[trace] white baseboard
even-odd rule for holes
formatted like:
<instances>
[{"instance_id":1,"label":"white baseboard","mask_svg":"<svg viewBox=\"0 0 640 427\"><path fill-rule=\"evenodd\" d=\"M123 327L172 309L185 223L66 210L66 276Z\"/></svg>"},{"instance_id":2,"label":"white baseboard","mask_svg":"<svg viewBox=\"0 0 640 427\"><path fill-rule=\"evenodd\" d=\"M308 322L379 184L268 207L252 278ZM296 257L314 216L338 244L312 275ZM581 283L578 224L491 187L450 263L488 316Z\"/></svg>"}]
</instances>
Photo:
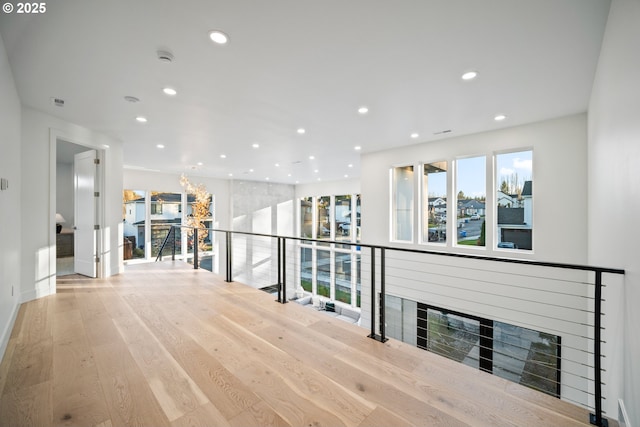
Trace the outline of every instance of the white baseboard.
<instances>
[{"instance_id":1,"label":"white baseboard","mask_svg":"<svg viewBox=\"0 0 640 427\"><path fill-rule=\"evenodd\" d=\"M619 407L619 412L618 416L619 424L620 427L632 427L631 423L630 423L628 414L627 414L623 399L619 399L618 401Z\"/></svg>"},{"instance_id":2,"label":"white baseboard","mask_svg":"<svg viewBox=\"0 0 640 427\"><path fill-rule=\"evenodd\" d=\"M2 332L0 339L0 362L4 356L15 322L21 303L16 303L11 314L8 322Z\"/></svg>"}]
</instances>

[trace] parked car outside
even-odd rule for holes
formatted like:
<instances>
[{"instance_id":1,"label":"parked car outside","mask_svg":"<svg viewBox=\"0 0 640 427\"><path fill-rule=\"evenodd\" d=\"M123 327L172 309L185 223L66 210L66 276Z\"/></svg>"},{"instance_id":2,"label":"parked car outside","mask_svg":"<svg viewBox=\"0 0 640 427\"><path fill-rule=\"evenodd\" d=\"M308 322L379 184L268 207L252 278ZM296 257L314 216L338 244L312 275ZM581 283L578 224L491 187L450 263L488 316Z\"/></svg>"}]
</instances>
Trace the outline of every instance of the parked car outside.
<instances>
[{"instance_id":1,"label":"parked car outside","mask_svg":"<svg viewBox=\"0 0 640 427\"><path fill-rule=\"evenodd\" d=\"M470 220L480 220L481 218L479 214L473 214L472 216L471 214Z\"/></svg>"}]
</instances>

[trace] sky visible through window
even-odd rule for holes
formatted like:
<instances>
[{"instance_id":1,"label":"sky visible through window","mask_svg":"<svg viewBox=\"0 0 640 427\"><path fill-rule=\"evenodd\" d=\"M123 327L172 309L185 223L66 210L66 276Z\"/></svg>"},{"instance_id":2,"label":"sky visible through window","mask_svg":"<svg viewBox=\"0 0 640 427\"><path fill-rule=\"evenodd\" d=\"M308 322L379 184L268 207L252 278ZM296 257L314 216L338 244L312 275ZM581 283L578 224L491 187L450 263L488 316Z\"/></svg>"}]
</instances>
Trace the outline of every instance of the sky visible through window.
<instances>
[{"instance_id":1,"label":"sky visible through window","mask_svg":"<svg viewBox=\"0 0 640 427\"><path fill-rule=\"evenodd\" d=\"M519 186L522 187L524 181L532 180L532 151L522 151L497 155L497 188L499 188L502 181L517 176ZM485 168L484 157L475 157L471 158L458 160L459 164L463 163L464 167L457 167L457 189L464 189L465 196L472 198L475 197L484 197L486 193L485 184L484 180L477 178L485 175ZM430 177L429 186L429 197L435 197L440 196L446 193L446 183L444 173L441 178L436 175Z\"/></svg>"}]
</instances>

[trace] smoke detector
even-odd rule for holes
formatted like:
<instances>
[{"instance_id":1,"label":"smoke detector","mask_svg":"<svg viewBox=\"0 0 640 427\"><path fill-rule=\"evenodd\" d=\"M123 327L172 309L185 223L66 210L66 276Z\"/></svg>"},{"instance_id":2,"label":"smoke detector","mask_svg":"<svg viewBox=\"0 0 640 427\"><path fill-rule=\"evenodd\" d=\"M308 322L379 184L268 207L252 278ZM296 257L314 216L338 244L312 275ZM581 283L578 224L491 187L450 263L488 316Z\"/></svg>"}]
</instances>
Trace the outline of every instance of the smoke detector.
<instances>
[{"instance_id":1,"label":"smoke detector","mask_svg":"<svg viewBox=\"0 0 640 427\"><path fill-rule=\"evenodd\" d=\"M53 98L50 98L52 104L58 107L64 107L65 102L64 99L52 97Z\"/></svg>"},{"instance_id":2,"label":"smoke detector","mask_svg":"<svg viewBox=\"0 0 640 427\"><path fill-rule=\"evenodd\" d=\"M157 56L159 60L163 62L170 63L174 60L174 55L170 52L162 50L158 50L160 51L157 51Z\"/></svg>"}]
</instances>

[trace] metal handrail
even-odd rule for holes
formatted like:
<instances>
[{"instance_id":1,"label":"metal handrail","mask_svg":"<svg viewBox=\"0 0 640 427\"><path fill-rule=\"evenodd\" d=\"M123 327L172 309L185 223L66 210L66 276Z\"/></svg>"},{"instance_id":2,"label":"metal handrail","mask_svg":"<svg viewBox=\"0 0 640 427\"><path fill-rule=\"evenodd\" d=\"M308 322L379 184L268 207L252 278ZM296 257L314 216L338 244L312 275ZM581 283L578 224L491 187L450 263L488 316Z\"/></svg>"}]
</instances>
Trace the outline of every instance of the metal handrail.
<instances>
[{"instance_id":1,"label":"metal handrail","mask_svg":"<svg viewBox=\"0 0 640 427\"><path fill-rule=\"evenodd\" d=\"M624 275L626 270L613 268L596 266L506 258L484 256L381 245L299 237L208 228L172 224L172 230L177 227L193 229L196 237L199 229L204 229L214 232L225 233L226 239L226 282L232 282L232 234L261 237L274 238L278 240L278 302L286 304L286 282L285 249L287 240L303 242L344 245L371 249L371 284L373 292L371 294L371 333L367 336L378 341L383 342L387 341L385 333L385 251L394 251L493 262L518 264L561 269L578 270L595 273L594 312L594 378L595 410L590 419L591 424L601 427L607 427L608 423L602 414L602 366L601 362L602 354L601 344L602 290L602 273ZM375 329L374 307L376 306L375 295L376 270L375 266L376 250L380 250L380 268L379 335ZM194 268L198 269L198 251L194 245ZM160 260L162 256L162 251L172 231L165 237L159 256ZM174 241L174 255L175 260L175 238Z\"/></svg>"}]
</instances>

